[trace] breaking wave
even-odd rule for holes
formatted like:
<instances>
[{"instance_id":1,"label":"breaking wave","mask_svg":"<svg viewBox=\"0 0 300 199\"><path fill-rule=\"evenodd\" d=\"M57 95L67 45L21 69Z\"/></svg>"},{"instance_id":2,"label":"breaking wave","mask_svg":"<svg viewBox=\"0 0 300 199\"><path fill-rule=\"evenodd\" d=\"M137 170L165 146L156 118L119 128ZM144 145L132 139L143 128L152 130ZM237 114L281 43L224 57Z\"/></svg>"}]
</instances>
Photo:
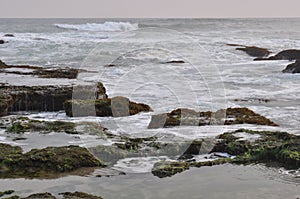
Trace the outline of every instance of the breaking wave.
<instances>
[{"instance_id":1,"label":"breaking wave","mask_svg":"<svg viewBox=\"0 0 300 199\"><path fill-rule=\"evenodd\" d=\"M106 22L102 23L96 23L76 24L54 24L57 28L74 30L83 31L87 31L106 32L121 32L125 31L136 30L138 29L138 25L137 23L121 22Z\"/></svg>"}]
</instances>

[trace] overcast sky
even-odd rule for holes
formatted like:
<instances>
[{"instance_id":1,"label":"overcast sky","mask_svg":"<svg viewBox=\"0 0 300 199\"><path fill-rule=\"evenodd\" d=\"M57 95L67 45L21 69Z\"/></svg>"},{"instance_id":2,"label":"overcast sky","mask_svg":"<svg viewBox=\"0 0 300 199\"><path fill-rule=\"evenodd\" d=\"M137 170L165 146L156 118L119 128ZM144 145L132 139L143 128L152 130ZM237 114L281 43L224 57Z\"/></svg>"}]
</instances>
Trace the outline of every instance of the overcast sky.
<instances>
[{"instance_id":1,"label":"overcast sky","mask_svg":"<svg viewBox=\"0 0 300 199\"><path fill-rule=\"evenodd\" d=\"M195 18L202 17L300 17L300 0L0 0L1 6L0 17L10 18L19 17L23 18L40 17L46 18L51 17L63 18L72 17L80 18L85 17L105 18L108 17L134 18L145 17L149 18L162 17L191 17Z\"/></svg>"}]
</instances>

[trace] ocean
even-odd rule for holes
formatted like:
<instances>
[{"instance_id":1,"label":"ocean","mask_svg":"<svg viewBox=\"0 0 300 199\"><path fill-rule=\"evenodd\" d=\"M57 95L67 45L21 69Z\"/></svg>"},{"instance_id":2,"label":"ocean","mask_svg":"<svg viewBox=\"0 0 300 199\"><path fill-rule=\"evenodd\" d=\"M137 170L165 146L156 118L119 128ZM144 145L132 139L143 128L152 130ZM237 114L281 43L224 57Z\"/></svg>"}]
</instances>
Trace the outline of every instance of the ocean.
<instances>
[{"instance_id":1,"label":"ocean","mask_svg":"<svg viewBox=\"0 0 300 199\"><path fill-rule=\"evenodd\" d=\"M0 60L13 65L29 65L47 67L71 67L83 70L76 79L81 81L94 82L99 81L103 83L109 96L125 96L134 101L149 104L154 112L119 118L104 118L88 117L68 118L64 112L30 113L28 117L46 120L85 121L97 121L117 135L142 136L159 136L165 141L173 142L203 138L210 138L225 132L242 128L258 130L286 131L300 136L300 74L281 73L283 69L292 62L283 60L271 61L253 61L253 57L226 44L234 44L263 47L269 49L274 54L287 49L300 49L300 18L283 18L277 19L269 18L267 19L0 19L0 38L8 42L0 46ZM128 175L105 178L69 176L56 179L41 180L35 179L0 179L0 189L14 189L23 194L39 191L51 191L57 193L70 190L81 190L102 195L105 199L114 198L240 198L299 198L299 171L289 172L282 169L268 168L262 165L239 166L235 165L223 165L212 168L200 168L190 170L167 179L157 179L150 174L154 163L171 157L143 157L122 159L112 167ZM147 129L152 115L171 111L177 108L190 108L199 111L214 111L230 107L247 107L279 124L279 128L253 125L213 126L201 126L197 127L183 126L173 128L155 129ZM87 147L112 144L111 140L98 140L92 135L61 135L54 134L44 135L28 134L26 140L12 141L4 132L0 132L0 142L23 146L25 152L33 148L42 148L48 146L63 146L67 144L76 144ZM18 85L30 84L30 79L11 79L1 75L2 83L7 82ZM184 64L163 64L171 60L184 60ZM15 37L3 37L8 33Z\"/></svg>"}]
</instances>

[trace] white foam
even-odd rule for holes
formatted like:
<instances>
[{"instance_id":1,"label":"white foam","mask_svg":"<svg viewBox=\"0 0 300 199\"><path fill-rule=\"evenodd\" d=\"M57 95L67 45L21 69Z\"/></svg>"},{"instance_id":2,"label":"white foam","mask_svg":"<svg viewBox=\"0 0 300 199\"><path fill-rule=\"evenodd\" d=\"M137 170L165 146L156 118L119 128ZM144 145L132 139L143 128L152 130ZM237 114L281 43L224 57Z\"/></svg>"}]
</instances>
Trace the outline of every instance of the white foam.
<instances>
[{"instance_id":1,"label":"white foam","mask_svg":"<svg viewBox=\"0 0 300 199\"><path fill-rule=\"evenodd\" d=\"M138 29L138 25L137 23L121 22L106 22L102 23L95 23L77 24L54 24L57 28L68 29L72 30L87 31L106 32L121 32L125 31L136 30Z\"/></svg>"}]
</instances>

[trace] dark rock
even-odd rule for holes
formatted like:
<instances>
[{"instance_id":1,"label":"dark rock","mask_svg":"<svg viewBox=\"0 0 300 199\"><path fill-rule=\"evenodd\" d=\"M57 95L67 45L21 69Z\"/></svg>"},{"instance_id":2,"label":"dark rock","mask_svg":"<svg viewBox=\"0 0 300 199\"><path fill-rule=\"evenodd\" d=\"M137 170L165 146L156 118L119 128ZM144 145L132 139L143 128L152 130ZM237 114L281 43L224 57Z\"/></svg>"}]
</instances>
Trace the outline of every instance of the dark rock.
<instances>
[{"instance_id":1,"label":"dark rock","mask_svg":"<svg viewBox=\"0 0 300 199\"><path fill-rule=\"evenodd\" d=\"M102 98L106 98L106 90L102 83L98 83L97 85L77 86L35 86L31 87L27 86L18 86L0 85L0 116L3 116L7 114L7 112L22 111L55 111L64 110L64 102L67 100L71 100L74 94L79 92L84 91L85 93L79 93L82 95L76 95L76 99L87 99L88 95L86 93L88 92L92 93L94 99L97 97Z\"/></svg>"},{"instance_id":2,"label":"dark rock","mask_svg":"<svg viewBox=\"0 0 300 199\"><path fill-rule=\"evenodd\" d=\"M193 110L185 109L177 109L171 112L152 116L150 123L148 128L159 128L177 126L181 125L186 126L198 126L216 124L232 125L235 124L253 124L260 125L279 126L267 118L266 118L258 114L247 108L228 108L225 110L219 110L216 112L209 112L211 111L203 112L197 112Z\"/></svg>"},{"instance_id":3,"label":"dark rock","mask_svg":"<svg viewBox=\"0 0 300 199\"><path fill-rule=\"evenodd\" d=\"M298 60L295 61L297 62L288 65L282 72L287 73L300 73L300 59Z\"/></svg>"},{"instance_id":4,"label":"dark rock","mask_svg":"<svg viewBox=\"0 0 300 199\"><path fill-rule=\"evenodd\" d=\"M290 50L285 50L280 52L274 56L272 56L268 58L258 58L254 59L255 61L264 60L295 60L300 59L300 50L292 49L288 49Z\"/></svg>"},{"instance_id":5,"label":"dark rock","mask_svg":"<svg viewBox=\"0 0 300 199\"><path fill-rule=\"evenodd\" d=\"M46 192L47 193L41 193L33 194L27 197L21 199L58 199L50 193Z\"/></svg>"},{"instance_id":6,"label":"dark rock","mask_svg":"<svg viewBox=\"0 0 300 199\"><path fill-rule=\"evenodd\" d=\"M46 68L37 66L19 65L8 65L3 62L0 59L0 69L16 69L15 71L6 71L4 70L0 71L0 72L4 73L8 73L22 75L31 75L36 76L42 78L64 78L73 79L77 78L78 73L84 71L84 70L77 69L71 68L65 67L67 68ZM33 71L28 72L24 72L17 69L30 69Z\"/></svg>"},{"instance_id":7,"label":"dark rock","mask_svg":"<svg viewBox=\"0 0 300 199\"><path fill-rule=\"evenodd\" d=\"M173 60L165 62L167 64L173 64L171 63L177 64L186 63L182 60Z\"/></svg>"},{"instance_id":8,"label":"dark rock","mask_svg":"<svg viewBox=\"0 0 300 199\"><path fill-rule=\"evenodd\" d=\"M246 46L242 48L236 48L236 50L240 50L245 52L249 55L255 57L264 57L268 56L271 52L267 49L266 48L262 48L254 46Z\"/></svg>"},{"instance_id":9,"label":"dark rock","mask_svg":"<svg viewBox=\"0 0 300 199\"><path fill-rule=\"evenodd\" d=\"M2 44L7 43L3 40L0 40L0 44Z\"/></svg>"},{"instance_id":10,"label":"dark rock","mask_svg":"<svg viewBox=\"0 0 300 199\"><path fill-rule=\"evenodd\" d=\"M67 192L63 192L65 193L61 193L58 195L63 195L63 199L102 199L102 197L96 196L89 194L81 192L73 192L75 193Z\"/></svg>"},{"instance_id":11,"label":"dark rock","mask_svg":"<svg viewBox=\"0 0 300 199\"><path fill-rule=\"evenodd\" d=\"M153 110L148 106L148 105L140 103L131 102L128 98L122 97L116 97L112 98L103 99L89 100L69 100L64 103L65 110L67 115L70 117L86 116L90 116L109 117L107 116L120 117L125 116L134 115L141 112L148 112Z\"/></svg>"},{"instance_id":12,"label":"dark rock","mask_svg":"<svg viewBox=\"0 0 300 199\"><path fill-rule=\"evenodd\" d=\"M14 35L12 34L5 34L4 37L14 37Z\"/></svg>"},{"instance_id":13,"label":"dark rock","mask_svg":"<svg viewBox=\"0 0 300 199\"><path fill-rule=\"evenodd\" d=\"M194 140L183 154L184 155L199 155L202 144L202 140Z\"/></svg>"},{"instance_id":14,"label":"dark rock","mask_svg":"<svg viewBox=\"0 0 300 199\"><path fill-rule=\"evenodd\" d=\"M5 94L1 94L0 92L0 117L5 116L8 114L8 109L13 105L14 101L13 97L9 95Z\"/></svg>"},{"instance_id":15,"label":"dark rock","mask_svg":"<svg viewBox=\"0 0 300 199\"><path fill-rule=\"evenodd\" d=\"M9 86L3 85L5 86L0 86L0 95L5 93L12 97L13 101L10 106L8 110L9 112L20 111L56 111L63 110L63 104L65 100L72 99L72 94L73 86L36 86L32 87L22 86Z\"/></svg>"},{"instance_id":16,"label":"dark rock","mask_svg":"<svg viewBox=\"0 0 300 199\"><path fill-rule=\"evenodd\" d=\"M265 98L247 98L243 99L234 99L235 102L247 102L251 103L255 102L260 103L268 103L272 100Z\"/></svg>"},{"instance_id":17,"label":"dark rock","mask_svg":"<svg viewBox=\"0 0 300 199\"><path fill-rule=\"evenodd\" d=\"M113 64L108 64L104 65L104 67L115 67L117 65Z\"/></svg>"},{"instance_id":18,"label":"dark rock","mask_svg":"<svg viewBox=\"0 0 300 199\"><path fill-rule=\"evenodd\" d=\"M15 190L5 190L7 191L0 192L0 197L4 196L5 195L9 195L15 192L13 191Z\"/></svg>"},{"instance_id":19,"label":"dark rock","mask_svg":"<svg viewBox=\"0 0 300 199\"><path fill-rule=\"evenodd\" d=\"M81 192L63 192L65 193L60 193L58 194L63 196L62 199L102 199L102 197L96 196L89 194ZM27 197L21 199L58 199L50 193L46 192L47 193L41 193L33 194Z\"/></svg>"}]
</instances>

